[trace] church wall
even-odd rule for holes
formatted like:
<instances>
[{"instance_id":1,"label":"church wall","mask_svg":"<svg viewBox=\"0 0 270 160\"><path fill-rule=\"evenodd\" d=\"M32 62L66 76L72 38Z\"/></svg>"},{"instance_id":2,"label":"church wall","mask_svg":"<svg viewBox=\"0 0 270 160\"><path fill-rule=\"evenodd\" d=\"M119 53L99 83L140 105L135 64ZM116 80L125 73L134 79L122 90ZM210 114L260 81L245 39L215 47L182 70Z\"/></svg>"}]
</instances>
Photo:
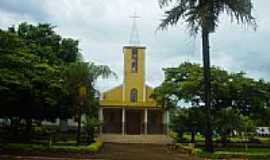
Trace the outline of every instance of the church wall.
<instances>
[{"instance_id":1,"label":"church wall","mask_svg":"<svg viewBox=\"0 0 270 160\"><path fill-rule=\"evenodd\" d=\"M103 97L102 98L107 101L114 101L118 102L122 101L122 85L117 87L116 87L108 91L103 93Z\"/></svg>"}]
</instances>

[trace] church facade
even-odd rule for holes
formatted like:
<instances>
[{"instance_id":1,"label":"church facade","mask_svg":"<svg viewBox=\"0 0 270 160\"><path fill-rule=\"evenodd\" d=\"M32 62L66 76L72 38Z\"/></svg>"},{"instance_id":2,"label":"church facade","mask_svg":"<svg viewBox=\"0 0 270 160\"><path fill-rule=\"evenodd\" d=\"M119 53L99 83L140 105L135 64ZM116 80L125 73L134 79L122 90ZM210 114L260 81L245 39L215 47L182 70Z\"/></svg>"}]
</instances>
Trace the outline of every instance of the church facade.
<instances>
[{"instance_id":1,"label":"church facade","mask_svg":"<svg viewBox=\"0 0 270 160\"><path fill-rule=\"evenodd\" d=\"M122 84L102 93L102 96L100 102L99 116L99 120L102 122L102 126L100 130L101 134L115 134L130 135L153 134L166 134L168 130L169 116L169 112L155 102L156 101L150 97L153 92L153 88L145 83L145 53L146 47L140 46L131 46L133 45L123 47L124 65L124 76Z\"/></svg>"}]
</instances>

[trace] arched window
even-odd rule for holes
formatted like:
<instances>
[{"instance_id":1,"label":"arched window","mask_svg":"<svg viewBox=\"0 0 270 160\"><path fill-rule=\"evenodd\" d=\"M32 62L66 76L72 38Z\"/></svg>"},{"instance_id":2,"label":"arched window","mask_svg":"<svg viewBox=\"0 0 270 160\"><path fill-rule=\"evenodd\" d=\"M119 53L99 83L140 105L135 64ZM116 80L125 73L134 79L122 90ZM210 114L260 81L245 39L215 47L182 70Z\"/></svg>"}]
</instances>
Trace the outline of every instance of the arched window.
<instances>
[{"instance_id":1,"label":"arched window","mask_svg":"<svg viewBox=\"0 0 270 160\"><path fill-rule=\"evenodd\" d=\"M133 88L130 93L130 101L133 102L137 102L137 96L138 92L137 94L137 89Z\"/></svg>"}]
</instances>

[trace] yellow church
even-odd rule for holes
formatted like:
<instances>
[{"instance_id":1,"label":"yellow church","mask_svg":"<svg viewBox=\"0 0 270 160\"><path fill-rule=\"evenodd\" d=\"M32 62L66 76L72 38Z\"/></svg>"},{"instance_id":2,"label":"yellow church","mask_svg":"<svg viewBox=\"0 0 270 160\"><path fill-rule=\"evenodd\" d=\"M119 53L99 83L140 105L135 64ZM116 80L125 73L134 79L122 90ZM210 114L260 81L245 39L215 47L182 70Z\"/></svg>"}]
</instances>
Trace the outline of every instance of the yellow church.
<instances>
[{"instance_id":1,"label":"yellow church","mask_svg":"<svg viewBox=\"0 0 270 160\"><path fill-rule=\"evenodd\" d=\"M111 89L103 93L100 102L99 118L103 125L101 131L102 134L107 134L109 133L126 135L157 134L166 134L169 118L168 112L166 111L160 106L150 97L154 89L145 83L145 53L146 47L142 46L137 46L132 45L123 47L124 65L124 76L122 84Z\"/></svg>"},{"instance_id":2,"label":"yellow church","mask_svg":"<svg viewBox=\"0 0 270 160\"><path fill-rule=\"evenodd\" d=\"M150 97L154 89L145 83L145 65L146 47L139 44L139 36L136 24L136 18L140 18L135 15L129 18L133 18L132 31L130 37L129 45L123 47L122 53L124 58L123 80L122 84L102 93L99 111L99 119L102 123L100 130L100 138L105 142L128 143L150 143L167 144L171 142L171 138L167 137L169 120L169 112L155 102L156 101Z\"/></svg>"}]
</instances>

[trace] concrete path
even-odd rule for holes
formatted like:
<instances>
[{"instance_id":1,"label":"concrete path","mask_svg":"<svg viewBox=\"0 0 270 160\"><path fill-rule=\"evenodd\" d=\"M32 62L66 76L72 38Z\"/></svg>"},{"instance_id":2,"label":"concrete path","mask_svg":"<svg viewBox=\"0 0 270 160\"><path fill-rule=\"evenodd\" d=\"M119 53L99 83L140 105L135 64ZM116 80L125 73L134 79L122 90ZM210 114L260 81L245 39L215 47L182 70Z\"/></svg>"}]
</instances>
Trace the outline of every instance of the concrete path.
<instances>
[{"instance_id":1,"label":"concrete path","mask_svg":"<svg viewBox=\"0 0 270 160\"><path fill-rule=\"evenodd\" d=\"M107 143L95 157L95 158L100 159L98 158L109 160L193 160L197 159L193 157L189 157L188 155L175 152L176 151L170 151L167 146L163 145L140 144L123 144Z\"/></svg>"}]
</instances>

